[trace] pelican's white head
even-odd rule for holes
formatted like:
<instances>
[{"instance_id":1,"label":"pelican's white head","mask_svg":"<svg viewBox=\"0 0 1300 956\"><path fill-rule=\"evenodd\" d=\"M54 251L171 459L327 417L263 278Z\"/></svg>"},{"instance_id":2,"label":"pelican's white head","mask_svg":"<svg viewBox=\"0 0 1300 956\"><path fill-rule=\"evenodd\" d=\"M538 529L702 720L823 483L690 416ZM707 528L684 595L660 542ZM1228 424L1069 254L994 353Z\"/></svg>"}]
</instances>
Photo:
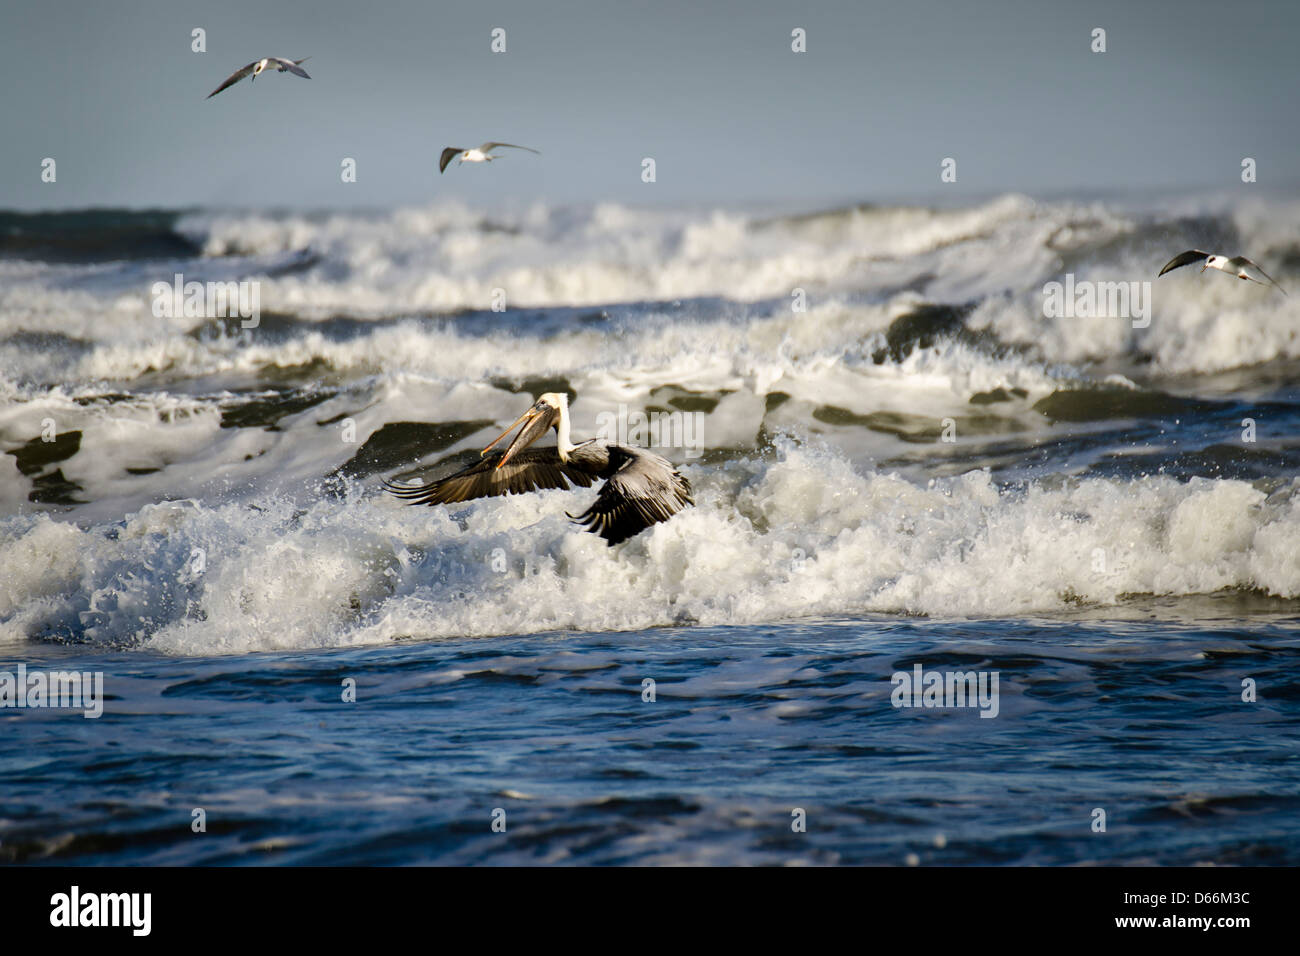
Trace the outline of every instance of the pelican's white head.
<instances>
[{"instance_id":1,"label":"pelican's white head","mask_svg":"<svg viewBox=\"0 0 1300 956\"><path fill-rule=\"evenodd\" d=\"M554 428L557 434L557 445L561 460L566 462L572 447L569 437L567 395L562 393L543 393L530 408L481 453L485 455L518 426L523 426L495 467L501 468L518 452L535 442L550 428Z\"/></svg>"},{"instance_id":2,"label":"pelican's white head","mask_svg":"<svg viewBox=\"0 0 1300 956\"><path fill-rule=\"evenodd\" d=\"M264 58L257 63L257 64L254 68L251 79L254 80L266 67L268 63L268 58Z\"/></svg>"},{"instance_id":3,"label":"pelican's white head","mask_svg":"<svg viewBox=\"0 0 1300 956\"><path fill-rule=\"evenodd\" d=\"M1202 272L1207 268L1213 268L1220 269L1225 261L1225 257L1218 255L1209 255L1203 264Z\"/></svg>"},{"instance_id":4,"label":"pelican's white head","mask_svg":"<svg viewBox=\"0 0 1300 956\"><path fill-rule=\"evenodd\" d=\"M567 412L567 394L563 393L543 393L538 398L538 403L546 405L558 411L563 411Z\"/></svg>"}]
</instances>

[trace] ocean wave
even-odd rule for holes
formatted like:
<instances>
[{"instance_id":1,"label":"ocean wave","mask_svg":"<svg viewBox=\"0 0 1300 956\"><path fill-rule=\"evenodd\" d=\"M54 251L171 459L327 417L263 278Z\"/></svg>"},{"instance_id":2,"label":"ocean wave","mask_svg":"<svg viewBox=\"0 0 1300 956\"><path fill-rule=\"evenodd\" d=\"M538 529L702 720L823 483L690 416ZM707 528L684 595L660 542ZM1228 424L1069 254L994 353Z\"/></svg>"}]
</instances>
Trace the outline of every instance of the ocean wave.
<instances>
[{"instance_id":1,"label":"ocean wave","mask_svg":"<svg viewBox=\"0 0 1300 956\"><path fill-rule=\"evenodd\" d=\"M42 639L198 655L568 630L603 631L692 624L742 624L877 612L943 617L1024 615L1115 604L1130 595L1199 595L1237 588L1291 600L1300 597L1300 482L1290 481L1269 494L1244 481L1153 477L1133 482L1094 478L1001 487L983 470L917 484L892 473L861 471L829 449L783 440L770 456L737 458L717 468L685 467L697 490L697 506L617 549L572 528L563 513L574 493L554 492L478 502L459 508L408 508L355 485L344 499L271 497L213 505L191 500L152 504L120 521L81 527L40 516L12 516L0 522L0 640Z\"/></svg>"},{"instance_id":2,"label":"ocean wave","mask_svg":"<svg viewBox=\"0 0 1300 956\"><path fill-rule=\"evenodd\" d=\"M1269 266L1285 286L1300 272L1300 204L1258 200L1137 210L1119 204L1047 202L1009 195L966 209L858 206L798 216L769 217L738 210L653 210L606 204L589 207L544 206L488 216L453 203L375 213L302 214L188 212L173 214L178 249L151 258L128 251L117 261L39 261L0 255L0 342L22 334L63 335L68 341L182 353L211 321L153 315L150 286L179 272L194 281L257 280L264 312L303 324L457 316L491 326L503 305L521 335L528 336L531 309L556 336L580 331L591 316L631 320L652 308L742 324L782 313L792 328L826 320L828 304L870 308L913 294L922 302L970 308L964 327L1046 363L1095 364L1127 359L1157 374L1204 372L1300 358L1300 297L1287 298L1216 275L1154 275L1171 253L1196 244L1237 252L1243 236L1250 236L1250 255ZM1143 329L1124 317L1046 317L1043 286L1069 273L1081 282L1151 281L1151 323ZM120 360L48 367L48 374L114 378L158 367L158 362ZM295 348L282 338L253 332L253 349ZM165 225L156 216L130 227L147 231Z\"/></svg>"}]
</instances>

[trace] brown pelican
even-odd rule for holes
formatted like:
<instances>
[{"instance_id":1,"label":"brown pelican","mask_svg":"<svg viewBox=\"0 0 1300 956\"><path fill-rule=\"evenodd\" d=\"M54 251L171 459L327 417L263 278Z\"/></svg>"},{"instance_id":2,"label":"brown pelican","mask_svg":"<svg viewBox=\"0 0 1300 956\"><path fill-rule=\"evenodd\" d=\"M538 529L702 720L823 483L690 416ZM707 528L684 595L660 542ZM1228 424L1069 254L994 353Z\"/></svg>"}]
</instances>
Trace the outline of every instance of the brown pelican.
<instances>
[{"instance_id":1,"label":"brown pelican","mask_svg":"<svg viewBox=\"0 0 1300 956\"><path fill-rule=\"evenodd\" d=\"M1272 285L1285 295L1285 290L1256 264L1244 256L1230 257L1208 253L1198 250L1188 250L1169 261L1161 270L1158 277L1172 270L1197 262L1203 262L1201 272L1208 268L1219 270L1243 280L1253 281L1262 285Z\"/></svg>"},{"instance_id":2,"label":"brown pelican","mask_svg":"<svg viewBox=\"0 0 1300 956\"><path fill-rule=\"evenodd\" d=\"M538 150L519 145L499 142L487 142L475 148L445 147L441 154L439 165L440 173L444 172L451 159L458 159L459 163L470 162L490 162L499 157L491 155L491 151L498 148L516 148L540 154Z\"/></svg>"},{"instance_id":3,"label":"brown pelican","mask_svg":"<svg viewBox=\"0 0 1300 956\"><path fill-rule=\"evenodd\" d=\"M419 487L383 482L384 490L413 504L457 503L477 498L555 489L568 490L571 484L589 488L597 479L606 481L592 506L580 515L568 514L575 522L604 538L612 547L694 504L689 483L665 458L644 449L616 444L604 444L593 439L574 445L570 440L567 394L545 393L518 419L481 452L482 460L455 474ZM557 447L529 448L552 427L557 431ZM523 426L504 452L492 450L518 426Z\"/></svg>"},{"instance_id":4,"label":"brown pelican","mask_svg":"<svg viewBox=\"0 0 1300 956\"><path fill-rule=\"evenodd\" d=\"M304 78L310 79L309 75L299 65L311 57L295 60L276 57L267 57L253 62L231 74L222 84L206 98L211 98L247 76L252 75L250 82L255 80L257 75L266 70L271 69L281 72L287 71Z\"/></svg>"}]
</instances>

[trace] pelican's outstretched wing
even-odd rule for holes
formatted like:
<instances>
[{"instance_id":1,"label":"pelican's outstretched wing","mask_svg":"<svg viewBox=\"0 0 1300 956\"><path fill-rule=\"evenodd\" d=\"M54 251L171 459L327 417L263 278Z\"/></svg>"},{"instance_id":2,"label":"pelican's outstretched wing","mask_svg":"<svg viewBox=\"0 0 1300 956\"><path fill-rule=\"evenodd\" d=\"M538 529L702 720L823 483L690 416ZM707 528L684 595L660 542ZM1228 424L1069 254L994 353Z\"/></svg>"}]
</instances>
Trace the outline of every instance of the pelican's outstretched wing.
<instances>
[{"instance_id":1,"label":"pelican's outstretched wing","mask_svg":"<svg viewBox=\"0 0 1300 956\"><path fill-rule=\"evenodd\" d=\"M211 98L252 73L257 64L261 60L256 60L233 73L216 89L205 98Z\"/></svg>"},{"instance_id":2,"label":"pelican's outstretched wing","mask_svg":"<svg viewBox=\"0 0 1300 956\"><path fill-rule=\"evenodd\" d=\"M1230 258L1227 263L1239 278L1256 282L1263 285L1272 285L1285 295L1288 295L1282 287L1251 260L1243 256Z\"/></svg>"},{"instance_id":3,"label":"pelican's outstretched wing","mask_svg":"<svg viewBox=\"0 0 1300 956\"><path fill-rule=\"evenodd\" d=\"M527 493L548 489L568 490L572 486L591 487L593 476L561 462L556 447L518 450L503 467L497 467L505 452L493 451L462 471L424 485L407 485L384 481L383 486L386 491L413 504L431 505L462 502L478 498Z\"/></svg>"},{"instance_id":4,"label":"pelican's outstretched wing","mask_svg":"<svg viewBox=\"0 0 1300 956\"><path fill-rule=\"evenodd\" d=\"M610 466L606 481L593 505L581 515L569 515L579 524L602 537L612 546L633 536L657 523L666 521L687 506L694 504L689 482L677 472L671 463L660 456L642 449L623 446L609 446Z\"/></svg>"},{"instance_id":5,"label":"pelican's outstretched wing","mask_svg":"<svg viewBox=\"0 0 1300 956\"><path fill-rule=\"evenodd\" d=\"M1207 259L1210 254L1199 250L1190 250L1180 254L1169 261L1158 273L1158 277L1174 269Z\"/></svg>"},{"instance_id":6,"label":"pelican's outstretched wing","mask_svg":"<svg viewBox=\"0 0 1300 956\"><path fill-rule=\"evenodd\" d=\"M445 147L441 154L439 162L439 168L441 174L450 162L454 158L465 150L457 147Z\"/></svg>"}]
</instances>

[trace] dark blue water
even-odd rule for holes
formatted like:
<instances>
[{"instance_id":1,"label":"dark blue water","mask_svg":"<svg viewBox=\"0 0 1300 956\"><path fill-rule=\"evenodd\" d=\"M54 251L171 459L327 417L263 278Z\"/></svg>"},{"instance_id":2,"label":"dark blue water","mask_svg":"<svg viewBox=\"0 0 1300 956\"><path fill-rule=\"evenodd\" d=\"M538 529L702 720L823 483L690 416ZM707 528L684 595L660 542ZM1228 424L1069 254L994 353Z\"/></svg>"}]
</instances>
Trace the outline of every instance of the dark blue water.
<instances>
[{"instance_id":1,"label":"dark blue water","mask_svg":"<svg viewBox=\"0 0 1300 956\"><path fill-rule=\"evenodd\" d=\"M1297 614L1259 613L1222 598L1178 614L1150 603L1126 609L1129 620L939 622L875 619L416 643L374 649L176 660L140 653L86 654L72 648L25 648L19 658L32 667L103 669L108 699L99 720L60 710L1 711L0 858L7 862L105 864L717 863L722 864L1300 864L1300 759L1297 755ZM927 669L999 671L1000 710L991 720L972 710L894 708L889 675L919 662ZM345 678L356 679L357 702L340 701ZM207 832L191 832L195 807L206 810ZM1247 676L1257 682L1257 702L1240 699ZM791 830L794 809L806 812L806 833ZM1091 828L1097 807L1106 811L1106 832ZM644 679L656 681L655 701L643 701ZM505 832L490 827L496 809L504 810Z\"/></svg>"}]
</instances>

